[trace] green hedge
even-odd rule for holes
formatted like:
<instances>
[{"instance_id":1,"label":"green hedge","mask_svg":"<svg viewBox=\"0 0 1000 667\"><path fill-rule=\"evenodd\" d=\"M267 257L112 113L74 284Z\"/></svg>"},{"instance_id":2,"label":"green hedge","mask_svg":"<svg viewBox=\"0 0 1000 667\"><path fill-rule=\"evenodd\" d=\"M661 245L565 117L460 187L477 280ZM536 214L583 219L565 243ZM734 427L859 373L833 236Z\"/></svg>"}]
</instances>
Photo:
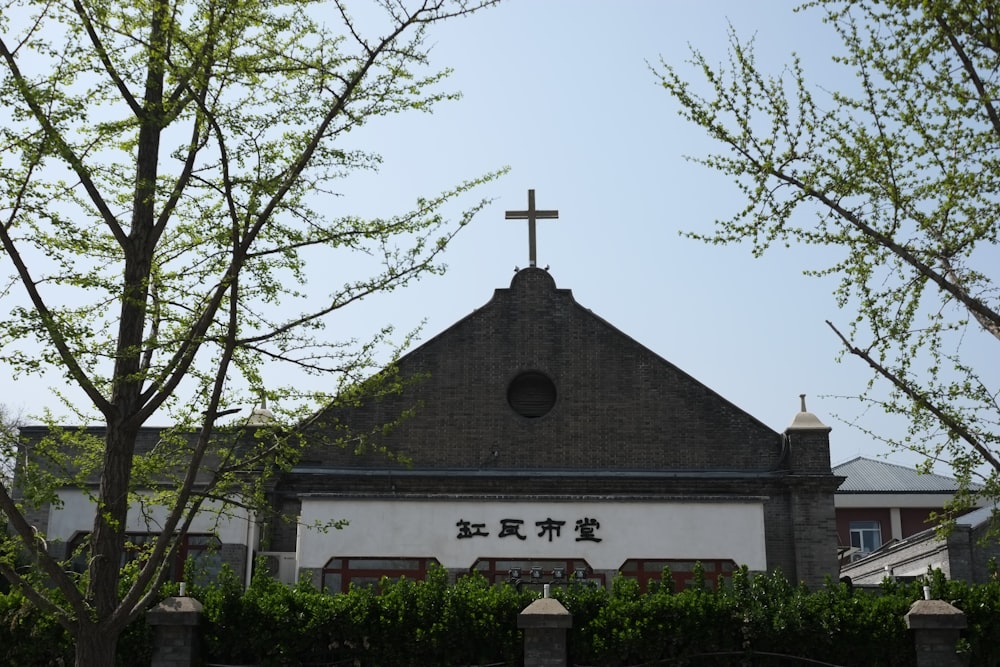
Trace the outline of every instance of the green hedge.
<instances>
[{"instance_id":1,"label":"green hedge","mask_svg":"<svg viewBox=\"0 0 1000 667\"><path fill-rule=\"evenodd\" d=\"M655 664L705 666L750 663L757 665L788 665L772 654L789 654L845 666L910 667L915 661L912 637L905 627L904 615L912 602L922 596L921 583L885 583L879 591L855 590L835 581L814 592L791 584L779 573L752 576L742 569L719 591L708 591L703 583L678 593L650 581L649 592L641 593L637 582L619 577L608 591L578 584L552 591L574 616L569 636L570 664L606 667ZM480 576L469 576L449 585L444 571L436 568L425 581L383 581L379 593L363 587L341 595L328 595L304 584L289 588L264 576L256 576L247 592L229 570L211 587L193 587L191 593L205 605L204 639L205 662L273 666L339 664L378 667L489 665L519 665L523 648L516 617L537 595L508 585L491 586ZM0 597L0 663L19 666L72 664L72 645L62 628L14 592ZM969 626L960 646L971 664L986 667L1000 666L1000 580L982 586L947 580L938 572L929 577L933 597L948 600L965 612ZM151 633L142 620L128 629L119 646L120 664L132 666L149 664ZM176 593L172 585L163 595Z\"/></svg>"},{"instance_id":2,"label":"green hedge","mask_svg":"<svg viewBox=\"0 0 1000 667\"><path fill-rule=\"evenodd\" d=\"M40 667L54 665L73 665L73 648L64 629L50 616L39 611L18 592L0 593L0 657L0 664L12 667Z\"/></svg>"},{"instance_id":3,"label":"green hedge","mask_svg":"<svg viewBox=\"0 0 1000 667\"><path fill-rule=\"evenodd\" d=\"M491 586L481 577L466 577L449 586L444 569L431 570L426 581L383 582L380 594L363 587L342 595L327 595L304 583L291 589L265 576L256 576L246 594L242 594L240 583L231 573L225 573L216 586L191 592L203 602L207 621L203 637L209 661L239 664L255 663L270 667L306 663L359 663L363 665L424 665L517 664L522 649L516 623L518 613L536 597L508 586Z\"/></svg>"}]
</instances>

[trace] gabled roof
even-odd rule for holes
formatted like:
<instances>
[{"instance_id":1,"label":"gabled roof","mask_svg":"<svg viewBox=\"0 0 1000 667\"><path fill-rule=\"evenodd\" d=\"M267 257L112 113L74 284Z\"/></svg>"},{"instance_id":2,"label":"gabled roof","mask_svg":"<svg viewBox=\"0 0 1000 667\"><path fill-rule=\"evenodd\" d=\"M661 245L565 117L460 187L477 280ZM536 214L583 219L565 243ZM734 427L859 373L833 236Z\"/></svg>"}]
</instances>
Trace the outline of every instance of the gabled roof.
<instances>
[{"instance_id":1,"label":"gabled roof","mask_svg":"<svg viewBox=\"0 0 1000 667\"><path fill-rule=\"evenodd\" d=\"M932 473L924 474L913 468L862 457L859 457L833 467L833 474L847 477L836 493L954 493L958 488L958 482L952 478Z\"/></svg>"}]
</instances>

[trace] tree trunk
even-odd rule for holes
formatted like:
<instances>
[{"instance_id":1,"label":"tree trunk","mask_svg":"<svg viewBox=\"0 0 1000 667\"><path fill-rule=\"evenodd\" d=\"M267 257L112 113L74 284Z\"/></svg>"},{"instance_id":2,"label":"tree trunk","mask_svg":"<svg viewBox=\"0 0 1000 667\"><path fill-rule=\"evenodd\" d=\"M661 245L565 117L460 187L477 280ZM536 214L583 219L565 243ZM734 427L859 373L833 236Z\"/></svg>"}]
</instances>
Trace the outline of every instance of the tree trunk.
<instances>
[{"instance_id":1,"label":"tree trunk","mask_svg":"<svg viewBox=\"0 0 1000 667\"><path fill-rule=\"evenodd\" d=\"M115 658L118 639L118 634L109 632L93 624L82 624L75 638L75 667L115 667Z\"/></svg>"},{"instance_id":2,"label":"tree trunk","mask_svg":"<svg viewBox=\"0 0 1000 667\"><path fill-rule=\"evenodd\" d=\"M106 622L117 609L119 601L118 591L128 508L128 495L136 433L117 423L109 423L105 441L104 465L100 482L100 494L101 504L96 514L91 540L90 580L87 597L95 609L97 622Z\"/></svg>"}]
</instances>

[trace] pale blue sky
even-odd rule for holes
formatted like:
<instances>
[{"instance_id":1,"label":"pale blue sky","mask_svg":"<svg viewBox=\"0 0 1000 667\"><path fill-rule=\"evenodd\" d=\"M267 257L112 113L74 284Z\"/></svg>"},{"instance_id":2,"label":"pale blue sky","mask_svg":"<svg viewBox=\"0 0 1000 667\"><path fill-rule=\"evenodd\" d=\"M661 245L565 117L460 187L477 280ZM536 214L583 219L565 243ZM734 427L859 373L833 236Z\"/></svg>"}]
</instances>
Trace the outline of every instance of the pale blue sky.
<instances>
[{"instance_id":1,"label":"pale blue sky","mask_svg":"<svg viewBox=\"0 0 1000 667\"><path fill-rule=\"evenodd\" d=\"M538 207L559 209L559 220L538 222L538 263L549 268L558 286L571 289L577 301L776 430L783 431L799 408L799 393L808 393L808 407L830 426L834 464L858 455L881 455L885 449L837 420L834 413L854 418L862 408L828 396L859 394L868 375L858 362L836 363L839 342L823 321L849 318L836 310L831 283L801 275L818 256L817 250L778 252L754 261L748 248L714 248L679 236L679 230L707 230L715 219L728 217L744 204L730 180L685 160L683 155L703 155L715 146L676 114L677 108L647 67L661 58L680 67L693 45L719 62L725 57L729 24L743 37L755 36L758 59L777 75L795 50L825 89L833 89L845 74L829 62L841 44L818 12L794 12L792 2L624 0L515 0L435 32L437 62L456 68L452 81L463 93L463 100L439 108L433 115L401 117L383 137L386 166L377 178L384 198L439 189L452 181L507 164L512 172L487 189L497 199L447 252L448 273L388 298L383 312L402 327L426 316L425 339L488 301L494 288L508 286L514 267L528 264L526 224L504 220L504 210L526 208L528 188L535 188ZM890 460L910 464L914 457L894 456Z\"/></svg>"},{"instance_id":2,"label":"pale blue sky","mask_svg":"<svg viewBox=\"0 0 1000 667\"><path fill-rule=\"evenodd\" d=\"M330 336L370 334L389 321L404 332L426 319L422 339L433 336L490 299L495 288L509 285L515 267L527 265L527 225L504 219L504 209L525 209L528 188L535 188L538 207L559 209L559 220L538 222L538 265L549 266L558 287L571 289L577 301L774 429L783 431L799 408L799 393L808 393L808 408L832 428L832 462L887 453L883 447L837 420L834 415L858 416L861 406L832 396L859 394L868 376L859 361L835 362L839 342L823 322L827 318L846 324L851 314L836 311L831 282L803 276L801 272L822 258L816 250L779 251L754 261L748 248L713 248L679 236L679 230L706 230L744 205L731 181L684 159L685 154L702 155L715 148L696 128L685 123L647 65L663 58L679 67L693 45L718 62L725 58L729 24L743 37L755 35L759 60L776 74L797 51L818 87L832 91L849 75L829 63L841 44L817 11L795 12L793 2L721 0L509 0L498 7L433 29L433 65L456 69L448 87L463 91L463 99L440 106L433 114L411 114L374 123L355 134L353 141L384 156L383 170L346 181L336 205L351 213L388 214L406 209L417 196L434 194L464 179L509 164L510 174L484 188L481 195L497 198L454 243L445 256L450 271L347 311L329 329ZM42 382L22 379L5 403L29 410L47 401ZM342 282L352 277L332 264L316 280ZM869 414L866 423L899 433L900 425ZM888 460L909 464L916 458L896 455Z\"/></svg>"}]
</instances>

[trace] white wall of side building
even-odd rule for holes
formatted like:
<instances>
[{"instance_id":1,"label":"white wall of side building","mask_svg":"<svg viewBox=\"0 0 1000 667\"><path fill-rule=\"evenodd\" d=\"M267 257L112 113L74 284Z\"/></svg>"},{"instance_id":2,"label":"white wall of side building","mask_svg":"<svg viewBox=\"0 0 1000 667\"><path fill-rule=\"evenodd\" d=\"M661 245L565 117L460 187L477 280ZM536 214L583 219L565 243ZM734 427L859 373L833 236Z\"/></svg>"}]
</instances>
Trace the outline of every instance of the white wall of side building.
<instances>
[{"instance_id":1,"label":"white wall of side building","mask_svg":"<svg viewBox=\"0 0 1000 667\"><path fill-rule=\"evenodd\" d=\"M85 494L78 489L64 489L58 493L63 504L50 507L46 539L68 542L78 532L91 532L97 505ZM188 532L192 534L204 533L216 535L221 543L247 545L250 537L249 514L245 508L229 507L222 513L222 504L217 501L206 501L201 512L195 517ZM141 533L160 533L168 514L167 509L161 506L144 505L141 509L136 506L131 507L127 516L126 532Z\"/></svg>"},{"instance_id":2,"label":"white wall of side building","mask_svg":"<svg viewBox=\"0 0 1000 667\"><path fill-rule=\"evenodd\" d=\"M847 493L837 493L834 497L834 503L836 508L917 508L929 508L942 507L954 497L953 493Z\"/></svg>"},{"instance_id":3,"label":"white wall of side building","mask_svg":"<svg viewBox=\"0 0 1000 667\"><path fill-rule=\"evenodd\" d=\"M303 496L297 542L298 568L323 568L330 557L436 557L443 567L454 569L471 567L478 558L583 558L595 570L615 570L630 558L661 559L730 559L753 570L766 570L764 512L761 502L593 501L514 501L486 499L361 499ZM520 520L522 540L514 535L499 537L504 519ZM576 522L584 520L599 524L590 535L598 540L582 539ZM541 527L536 522L565 521L557 535L551 530L540 536ZM346 520L349 524L341 529L322 530L315 527L336 520ZM464 532L489 534L459 537Z\"/></svg>"}]
</instances>

